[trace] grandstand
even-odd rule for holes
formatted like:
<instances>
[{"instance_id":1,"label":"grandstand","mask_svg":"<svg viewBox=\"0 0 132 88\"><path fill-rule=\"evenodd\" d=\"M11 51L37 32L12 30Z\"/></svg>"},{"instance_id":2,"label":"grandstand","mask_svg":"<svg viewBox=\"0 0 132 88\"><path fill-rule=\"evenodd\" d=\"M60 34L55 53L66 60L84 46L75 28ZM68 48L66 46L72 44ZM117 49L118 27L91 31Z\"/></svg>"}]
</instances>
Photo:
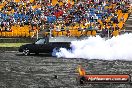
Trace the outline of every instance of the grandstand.
<instances>
[{"instance_id":1,"label":"grandstand","mask_svg":"<svg viewBox=\"0 0 132 88\"><path fill-rule=\"evenodd\" d=\"M36 37L39 33L39 37L47 36L51 36L55 37L59 36L77 37L84 36L95 36L99 33L101 33L101 36L115 36L119 35L122 30L127 29L123 26L127 23L131 23L127 21L129 17L131 12L131 8L129 0L100 0L2 0L0 3L0 37L17 38L31 38Z\"/></svg>"}]
</instances>

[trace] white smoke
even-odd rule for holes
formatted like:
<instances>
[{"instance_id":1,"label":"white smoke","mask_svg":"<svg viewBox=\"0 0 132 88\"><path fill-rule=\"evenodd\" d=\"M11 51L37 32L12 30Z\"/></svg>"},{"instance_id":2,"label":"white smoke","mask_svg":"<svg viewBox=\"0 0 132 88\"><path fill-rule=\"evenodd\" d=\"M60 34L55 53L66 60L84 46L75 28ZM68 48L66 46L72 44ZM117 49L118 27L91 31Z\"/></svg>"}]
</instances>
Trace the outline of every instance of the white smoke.
<instances>
[{"instance_id":1,"label":"white smoke","mask_svg":"<svg viewBox=\"0 0 132 88\"><path fill-rule=\"evenodd\" d=\"M112 60L118 60L116 59L125 60L132 60L132 34L124 34L116 37L112 37L111 39L106 40L98 36L96 37L90 37L84 40L79 41L75 41L71 42L71 44L72 50L67 50L64 48L59 48L61 49L57 52L55 52L55 54L59 59L59 57L70 58L78 58L91 59L95 59Z\"/></svg>"}]
</instances>

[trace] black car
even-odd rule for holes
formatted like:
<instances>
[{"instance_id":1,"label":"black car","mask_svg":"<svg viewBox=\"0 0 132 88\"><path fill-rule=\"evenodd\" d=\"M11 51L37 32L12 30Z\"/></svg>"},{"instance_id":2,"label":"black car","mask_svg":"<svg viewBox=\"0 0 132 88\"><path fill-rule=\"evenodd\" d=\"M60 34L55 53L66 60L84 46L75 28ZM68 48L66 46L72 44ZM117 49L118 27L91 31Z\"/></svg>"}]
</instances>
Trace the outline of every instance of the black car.
<instances>
[{"instance_id":1,"label":"black car","mask_svg":"<svg viewBox=\"0 0 132 88\"><path fill-rule=\"evenodd\" d=\"M39 54L40 53L52 53L53 51L53 49L60 50L58 49L62 47L63 48L70 49L70 42L47 42L45 38L41 39L40 39L35 42L36 43L28 44L20 46L19 51L20 52L21 52L25 55L29 55L31 53Z\"/></svg>"}]
</instances>

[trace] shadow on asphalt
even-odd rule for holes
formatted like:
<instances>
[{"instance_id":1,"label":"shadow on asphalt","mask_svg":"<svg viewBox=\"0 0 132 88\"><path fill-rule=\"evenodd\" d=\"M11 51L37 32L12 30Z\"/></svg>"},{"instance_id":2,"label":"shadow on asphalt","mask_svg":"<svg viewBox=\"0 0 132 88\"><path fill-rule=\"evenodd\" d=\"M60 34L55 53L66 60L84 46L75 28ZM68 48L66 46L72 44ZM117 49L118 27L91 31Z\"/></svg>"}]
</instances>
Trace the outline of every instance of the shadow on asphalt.
<instances>
[{"instance_id":1,"label":"shadow on asphalt","mask_svg":"<svg viewBox=\"0 0 132 88\"><path fill-rule=\"evenodd\" d=\"M44 54L46 53L42 54L31 54L27 56L31 56L44 57L55 57L50 54ZM20 54L14 54L17 56L24 56L26 55Z\"/></svg>"}]
</instances>

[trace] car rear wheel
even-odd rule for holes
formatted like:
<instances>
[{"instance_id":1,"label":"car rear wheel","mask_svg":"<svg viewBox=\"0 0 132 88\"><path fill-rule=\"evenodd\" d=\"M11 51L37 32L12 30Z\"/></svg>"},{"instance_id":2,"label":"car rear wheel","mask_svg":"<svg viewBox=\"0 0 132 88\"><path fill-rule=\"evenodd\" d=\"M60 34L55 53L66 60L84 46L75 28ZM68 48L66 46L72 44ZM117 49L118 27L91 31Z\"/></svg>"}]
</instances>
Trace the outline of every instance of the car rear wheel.
<instances>
[{"instance_id":1,"label":"car rear wheel","mask_svg":"<svg viewBox=\"0 0 132 88\"><path fill-rule=\"evenodd\" d=\"M26 56L30 54L30 51L26 48L27 49L23 49L23 54Z\"/></svg>"},{"instance_id":2,"label":"car rear wheel","mask_svg":"<svg viewBox=\"0 0 132 88\"><path fill-rule=\"evenodd\" d=\"M56 47L53 49L52 56L56 56L56 53L60 51L61 50L57 47Z\"/></svg>"}]
</instances>

